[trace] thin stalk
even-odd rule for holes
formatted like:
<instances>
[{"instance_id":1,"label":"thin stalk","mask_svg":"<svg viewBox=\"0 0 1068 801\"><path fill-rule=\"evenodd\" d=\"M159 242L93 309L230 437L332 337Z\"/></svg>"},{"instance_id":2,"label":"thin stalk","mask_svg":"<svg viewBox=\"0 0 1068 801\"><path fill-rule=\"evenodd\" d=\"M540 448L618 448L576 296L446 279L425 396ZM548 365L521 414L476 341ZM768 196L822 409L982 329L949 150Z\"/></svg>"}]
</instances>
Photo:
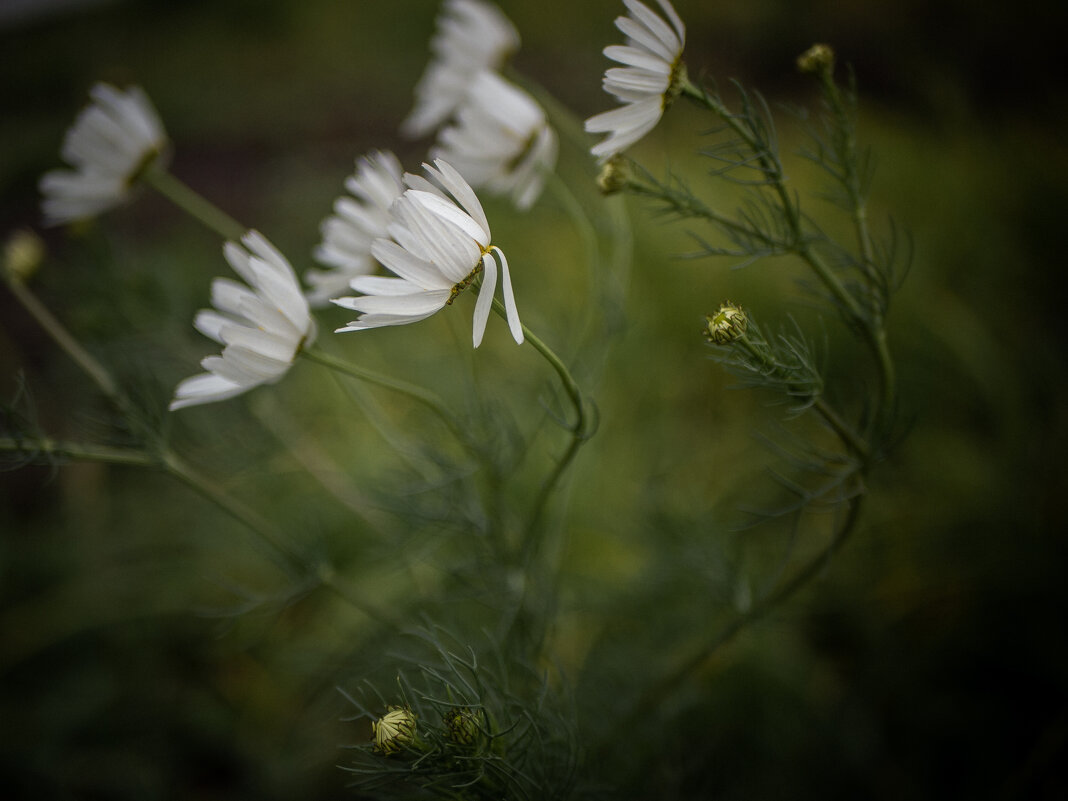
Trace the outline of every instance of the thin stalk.
<instances>
[{"instance_id":1,"label":"thin stalk","mask_svg":"<svg viewBox=\"0 0 1068 801\"><path fill-rule=\"evenodd\" d=\"M56 458L130 466L147 467L159 467L159 460L153 453L139 449L123 448L56 440L49 438L26 438L0 437L0 452L11 452L24 454L30 456L47 456Z\"/></svg>"},{"instance_id":2,"label":"thin stalk","mask_svg":"<svg viewBox=\"0 0 1068 801\"><path fill-rule=\"evenodd\" d=\"M574 409L574 420L568 427L571 433L571 440L563 455L559 458L542 484L534 501L521 541L518 566L522 569L526 579L508 630L508 639L531 631L525 627L538 618L529 610L530 596L534 583L531 573L542 539L540 529L543 515L549 498L584 443L592 433L581 390L565 364L553 350L525 324L521 324L525 340L546 360L556 373ZM545 628L539 625L528 644L536 653L544 642ZM494 311L507 322L507 313L502 302L495 297L492 304Z\"/></svg>"},{"instance_id":3,"label":"thin stalk","mask_svg":"<svg viewBox=\"0 0 1068 801\"><path fill-rule=\"evenodd\" d=\"M870 282L875 283L875 266L874 247L867 221L867 208L861 185L861 179L857 169L858 160L854 118L850 115L838 86L833 80L833 67L820 70L820 83L827 102L838 123L835 144L838 151L837 160L843 171L841 182L845 186L849 196L856 238L862 256L865 273Z\"/></svg>"},{"instance_id":4,"label":"thin stalk","mask_svg":"<svg viewBox=\"0 0 1068 801\"><path fill-rule=\"evenodd\" d=\"M870 459L870 447L822 397L816 396L812 403L812 407L820 414L846 447L854 452L865 465ZM756 347L748 335L742 333L736 340L747 352L751 357L767 368L775 368L767 353Z\"/></svg>"},{"instance_id":5,"label":"thin stalk","mask_svg":"<svg viewBox=\"0 0 1068 801\"><path fill-rule=\"evenodd\" d=\"M466 436L463 428L447 408L443 399L436 394L420 386L359 366L315 348L307 348L300 351L300 355L314 362L346 375L405 395L426 406L440 418L461 443L466 443Z\"/></svg>"},{"instance_id":6,"label":"thin stalk","mask_svg":"<svg viewBox=\"0 0 1068 801\"><path fill-rule=\"evenodd\" d=\"M124 411L129 411L116 383L104 366L79 343L28 287L16 280L9 280L8 285L16 298L60 348L64 352L81 368L104 394Z\"/></svg>"},{"instance_id":7,"label":"thin stalk","mask_svg":"<svg viewBox=\"0 0 1068 801\"><path fill-rule=\"evenodd\" d=\"M851 503L847 518L828 544L814 556L786 582L725 625L709 640L698 647L670 673L643 694L622 725L623 730L635 721L647 719L654 715L656 709L686 678L704 665L716 651L733 640L735 636L785 602L817 576L852 533L858 518L862 498L858 497Z\"/></svg>"},{"instance_id":8,"label":"thin stalk","mask_svg":"<svg viewBox=\"0 0 1068 801\"><path fill-rule=\"evenodd\" d=\"M574 421L569 427L572 437L568 447L540 488L526 529L524 550L528 552L525 562L529 563L533 553L537 527L549 496L582 445L590 437L589 424L580 388L566 366L553 350L525 324L521 324L525 340L547 361L557 374L574 409L575 415ZM507 320L507 312L499 299L493 298L493 309L503 319Z\"/></svg>"},{"instance_id":9,"label":"thin stalk","mask_svg":"<svg viewBox=\"0 0 1068 801\"><path fill-rule=\"evenodd\" d=\"M723 105L718 98L687 80L680 89L682 94L707 108L720 117L757 157L776 194L793 236L791 249L809 266L843 309L847 318L862 331L877 364L880 382L880 405L873 418L877 425L891 409L895 395L895 373L882 325L868 315L831 268L804 237L800 210L786 189L780 162L768 146ZM866 214L860 214L861 248L866 260L871 252L871 243L866 226Z\"/></svg>"},{"instance_id":10,"label":"thin stalk","mask_svg":"<svg viewBox=\"0 0 1068 801\"><path fill-rule=\"evenodd\" d=\"M286 543L280 533L263 518L219 488L218 484L199 474L166 446L158 432L144 431L148 444L156 452L61 443L46 439L32 441L52 455L135 466L159 468L204 496L251 530L288 562L289 566L306 574L313 565ZM8 281L16 297L59 346L94 382L116 407L133 423L139 418L135 408L106 368L82 347L70 333L24 285L16 281ZM395 624L391 617L341 588L330 570L320 567L314 571L322 585L374 619ZM13 438L1 438L0 450L26 451L25 444Z\"/></svg>"},{"instance_id":11,"label":"thin stalk","mask_svg":"<svg viewBox=\"0 0 1068 801\"><path fill-rule=\"evenodd\" d=\"M239 240L246 232L246 228L164 168L154 165L144 171L141 177L146 183L179 207L227 240Z\"/></svg>"},{"instance_id":12,"label":"thin stalk","mask_svg":"<svg viewBox=\"0 0 1068 801\"><path fill-rule=\"evenodd\" d=\"M699 217L707 220L727 231L763 241L767 245L784 250L788 248L788 244L771 238L762 232L716 211L691 194L672 190L671 188L657 184L651 184L632 178L626 182L625 189L638 195L653 198L665 204L673 211L685 217Z\"/></svg>"}]
</instances>

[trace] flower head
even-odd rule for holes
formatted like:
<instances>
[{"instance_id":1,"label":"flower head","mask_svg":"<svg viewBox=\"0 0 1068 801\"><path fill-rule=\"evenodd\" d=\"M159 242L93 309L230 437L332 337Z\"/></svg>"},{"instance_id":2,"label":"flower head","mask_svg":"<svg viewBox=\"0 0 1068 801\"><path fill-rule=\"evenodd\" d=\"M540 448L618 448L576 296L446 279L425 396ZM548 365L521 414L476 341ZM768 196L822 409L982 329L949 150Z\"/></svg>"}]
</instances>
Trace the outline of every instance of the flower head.
<instances>
[{"instance_id":1,"label":"flower head","mask_svg":"<svg viewBox=\"0 0 1068 801\"><path fill-rule=\"evenodd\" d=\"M685 26L668 0L656 0L670 24L638 0L623 0L631 16L617 18L615 25L626 35L626 44L605 47L604 55L626 66L607 69L603 81L603 88L622 102L623 106L594 116L585 121L585 130L592 133L609 133L607 137L591 149L592 154L602 160L621 152L638 141L656 125L667 105L677 93L684 82L685 70L681 57L685 42Z\"/></svg>"},{"instance_id":2,"label":"flower head","mask_svg":"<svg viewBox=\"0 0 1068 801\"><path fill-rule=\"evenodd\" d=\"M373 240L387 235L390 204L404 192L403 171L395 155L390 152L376 151L357 160L355 173L346 179L345 186L350 194L339 197L334 204L334 213L324 221L321 227L322 241L315 251L316 260L333 269L325 270L312 269L305 273L305 281L312 287L307 294L311 306L322 306L348 289L352 278L372 272L376 263L370 254Z\"/></svg>"},{"instance_id":3,"label":"flower head","mask_svg":"<svg viewBox=\"0 0 1068 801\"><path fill-rule=\"evenodd\" d=\"M748 318L744 310L739 306L728 301L720 306L716 313L711 315L706 315L706 335L713 344L724 345L745 335L748 327Z\"/></svg>"},{"instance_id":4,"label":"flower head","mask_svg":"<svg viewBox=\"0 0 1068 801\"><path fill-rule=\"evenodd\" d=\"M412 743L416 734L416 715L406 707L389 706L385 715L381 719L372 722L372 730L374 742L373 748L376 752L386 755L398 752L405 746Z\"/></svg>"},{"instance_id":5,"label":"flower head","mask_svg":"<svg viewBox=\"0 0 1068 801\"><path fill-rule=\"evenodd\" d=\"M430 46L433 57L415 88L416 104L402 124L402 132L411 137L418 137L427 134L449 118L463 100L475 75L484 69L497 70L507 55L519 47L519 37L515 28L497 7L481 0L445 0L443 10L437 21L437 29Z\"/></svg>"},{"instance_id":6,"label":"flower head","mask_svg":"<svg viewBox=\"0 0 1068 801\"><path fill-rule=\"evenodd\" d=\"M440 132L437 145L431 150L431 158L442 158L454 166L472 186L486 188L494 193L510 195L518 208L527 209L534 203L543 188L546 175L556 165L557 139L541 107L525 92L491 71L483 70L477 74L464 101L456 114L455 123Z\"/></svg>"},{"instance_id":7,"label":"flower head","mask_svg":"<svg viewBox=\"0 0 1068 801\"><path fill-rule=\"evenodd\" d=\"M94 102L81 112L66 134L60 154L75 170L48 171L40 180L40 190L44 196L42 208L46 224L54 225L91 217L116 205L124 199L132 182L145 167L166 149L167 138L160 119L145 93L137 86L123 92L105 83L98 83L89 91Z\"/></svg>"},{"instance_id":8,"label":"flower head","mask_svg":"<svg viewBox=\"0 0 1068 801\"><path fill-rule=\"evenodd\" d=\"M500 258L504 301L509 328L517 343L523 342L523 333L515 303L507 260L499 248L492 245L489 225L482 207L473 190L453 167L439 158L433 165L423 164L428 178L412 175L404 176L409 188L391 206L390 239L376 239L372 246L372 256L397 277L359 276L351 280L351 287L364 295L335 299L333 303L362 313L360 317L337 331L341 332L412 323L427 318L447 306L482 273L482 281L475 308L473 324L473 345L478 347L483 337L497 282L496 256Z\"/></svg>"},{"instance_id":9,"label":"flower head","mask_svg":"<svg viewBox=\"0 0 1068 801\"><path fill-rule=\"evenodd\" d=\"M835 55L833 50L828 44L816 43L797 58L797 67L802 73L819 75L825 73L829 75L834 71Z\"/></svg>"},{"instance_id":10,"label":"flower head","mask_svg":"<svg viewBox=\"0 0 1068 801\"><path fill-rule=\"evenodd\" d=\"M176 389L170 410L228 399L260 385L277 382L285 375L301 347L314 338L315 330L307 301L301 291L296 275L287 260L257 231L249 231L242 239L243 247L231 241L224 246L224 257L247 285L225 278L216 278L212 285L212 303L215 309L200 310L193 323L197 330L224 346L221 355L206 357L201 363L207 372L183 380Z\"/></svg>"}]
</instances>

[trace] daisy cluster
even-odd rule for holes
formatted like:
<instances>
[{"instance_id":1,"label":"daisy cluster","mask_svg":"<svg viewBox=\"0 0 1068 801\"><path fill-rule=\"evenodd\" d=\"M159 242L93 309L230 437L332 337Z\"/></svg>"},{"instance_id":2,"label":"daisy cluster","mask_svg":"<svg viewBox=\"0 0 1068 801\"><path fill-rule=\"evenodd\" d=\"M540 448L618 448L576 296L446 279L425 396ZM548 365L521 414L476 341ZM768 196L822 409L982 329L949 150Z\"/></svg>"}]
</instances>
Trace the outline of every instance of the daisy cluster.
<instances>
[{"instance_id":1,"label":"daisy cluster","mask_svg":"<svg viewBox=\"0 0 1068 801\"><path fill-rule=\"evenodd\" d=\"M321 267L305 271L305 289L286 258L258 232L249 231L239 243L226 242L224 256L245 284L219 277L212 285L212 307L195 317L194 328L223 346L222 354L202 360L205 372L179 383L171 409L222 400L282 377L316 333L311 309L332 303L360 314L337 332L349 332L416 322L437 313L471 286L477 293L472 330L473 346L482 341L499 282L509 331L517 344L524 341L506 256L491 240L490 224L474 188L510 198L519 211L534 205L556 163L558 143L545 111L530 94L501 75L506 59L520 46L517 30L496 6L484 0L445 0L430 44L431 58L415 89L415 105L399 127L407 137L435 136L421 174L406 173L394 153L378 149L359 158L322 229L314 257ZM60 154L74 169L47 173L40 182L46 224L60 224L90 218L122 202L135 182L158 163L169 146L163 126L143 90L98 84L91 91L92 102L68 132ZM629 14L615 21L627 41L603 52L623 66L607 70L603 87L624 105L586 120L586 131L609 135L590 151L602 161L623 151L653 128L686 76L681 61L686 29L668 0L657 0L663 17L638 0L623 0ZM381 265L390 275L375 275Z\"/></svg>"}]
</instances>

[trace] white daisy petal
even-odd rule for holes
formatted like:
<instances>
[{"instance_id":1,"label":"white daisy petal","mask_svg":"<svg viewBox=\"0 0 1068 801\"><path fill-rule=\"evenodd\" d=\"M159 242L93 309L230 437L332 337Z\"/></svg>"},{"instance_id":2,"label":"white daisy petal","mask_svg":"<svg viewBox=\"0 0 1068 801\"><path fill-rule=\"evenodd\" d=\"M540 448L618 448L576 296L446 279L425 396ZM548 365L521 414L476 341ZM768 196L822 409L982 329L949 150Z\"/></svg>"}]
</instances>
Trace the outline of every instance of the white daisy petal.
<instances>
[{"instance_id":1,"label":"white daisy petal","mask_svg":"<svg viewBox=\"0 0 1068 801\"><path fill-rule=\"evenodd\" d=\"M39 181L45 225L56 225L89 218L116 206L126 198L131 182L150 160L158 158L167 148L168 140L158 116L144 92L135 86L124 93L106 84L96 84L90 92L93 103L81 112L65 135L61 150L61 157L76 169L69 171L51 171Z\"/></svg>"},{"instance_id":2,"label":"white daisy petal","mask_svg":"<svg viewBox=\"0 0 1068 801\"><path fill-rule=\"evenodd\" d=\"M500 256L502 272L502 287L507 319L510 331L518 345L524 342L524 335L516 304L507 260L503 252L499 248L495 248Z\"/></svg>"},{"instance_id":3,"label":"white daisy petal","mask_svg":"<svg viewBox=\"0 0 1068 801\"><path fill-rule=\"evenodd\" d=\"M497 262L491 250L500 254L505 277L505 303L510 327L517 342L522 342L521 332L517 337L518 316L504 254L490 243L489 225L480 202L471 187L454 167L439 158L434 165L424 164L425 177L406 174L402 180L410 187L390 207L391 220L387 227L391 239L379 238L372 243L371 254L394 276L358 276L352 279L351 288L362 295L332 299L333 304L362 313L357 319L336 331L353 332L388 326L409 324L426 318L446 307L456 295L470 284L479 269L483 271L482 285L476 302L472 330L473 343L476 348L482 341L497 284Z\"/></svg>"},{"instance_id":4,"label":"white daisy petal","mask_svg":"<svg viewBox=\"0 0 1068 801\"><path fill-rule=\"evenodd\" d=\"M527 209L535 201L544 183L544 177L555 168L556 148L537 147L548 138L556 139L542 108L525 92L491 71L484 70L475 77L452 125L441 130L430 154L432 160L442 159L453 166L470 186L484 187L495 193L509 195L518 208ZM477 219L479 214L463 199L457 198L468 212Z\"/></svg>"},{"instance_id":5,"label":"white daisy petal","mask_svg":"<svg viewBox=\"0 0 1068 801\"><path fill-rule=\"evenodd\" d=\"M475 308L472 327L473 333L473 345L476 349L481 344L492 305L493 295L496 289L497 279L497 265L492 253L488 252L483 256L483 278Z\"/></svg>"},{"instance_id":6,"label":"white daisy petal","mask_svg":"<svg viewBox=\"0 0 1068 801\"><path fill-rule=\"evenodd\" d=\"M430 46L434 57L415 88L416 105L402 124L402 132L411 137L418 137L430 133L448 118L463 101L473 77L483 70L498 70L508 55L519 47L519 36L513 25L496 6L481 0L445 0L443 11L437 20L437 30Z\"/></svg>"},{"instance_id":7,"label":"white daisy petal","mask_svg":"<svg viewBox=\"0 0 1068 801\"><path fill-rule=\"evenodd\" d=\"M228 399L259 385L278 381L288 370L299 349L314 337L315 327L295 274L285 257L258 232L250 231L242 239L244 247L230 241L224 245L224 257L246 282L247 286L226 278L216 279L212 285L213 308L200 311L194 319L194 328L224 346L221 356L208 356L201 363L207 372L185 380L178 385L170 409L175 410L188 406Z\"/></svg>"},{"instance_id":8,"label":"white daisy petal","mask_svg":"<svg viewBox=\"0 0 1068 801\"><path fill-rule=\"evenodd\" d=\"M627 38L627 44L605 47L604 55L625 66L608 68L604 76L603 89L624 104L618 108L586 119L585 128L590 133L607 133L607 137L591 148L591 154L603 161L621 152L641 139L657 124L673 92L673 82L677 80L685 41L685 27L669 0L657 0L664 17L659 15L639 0L623 0L630 16L616 18L616 25Z\"/></svg>"},{"instance_id":9,"label":"white daisy petal","mask_svg":"<svg viewBox=\"0 0 1068 801\"><path fill-rule=\"evenodd\" d=\"M355 277L373 272L376 262L371 252L374 239L386 236L390 219L389 207L404 191L402 167L394 154L387 151L375 151L357 160L355 173L346 179L345 186L352 196L342 196L335 201L333 214L321 224L322 242L314 251L315 260L332 270L309 270L303 278L312 287L307 294L308 303L315 307L322 307Z\"/></svg>"},{"instance_id":10,"label":"white daisy petal","mask_svg":"<svg viewBox=\"0 0 1068 801\"><path fill-rule=\"evenodd\" d=\"M219 401L233 397L246 391L246 387L212 373L204 373L185 379L176 387L174 398L168 408L172 411L189 406Z\"/></svg>"}]
</instances>

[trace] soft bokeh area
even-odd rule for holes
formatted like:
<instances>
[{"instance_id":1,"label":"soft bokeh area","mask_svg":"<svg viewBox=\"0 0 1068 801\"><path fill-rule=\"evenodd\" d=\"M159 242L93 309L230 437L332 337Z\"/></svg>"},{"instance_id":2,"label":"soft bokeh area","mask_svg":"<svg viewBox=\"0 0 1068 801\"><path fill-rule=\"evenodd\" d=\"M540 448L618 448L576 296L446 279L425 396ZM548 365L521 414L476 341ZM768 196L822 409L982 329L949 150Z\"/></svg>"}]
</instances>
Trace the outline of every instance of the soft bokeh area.
<instances>
[{"instance_id":1,"label":"soft bokeh area","mask_svg":"<svg viewBox=\"0 0 1068 801\"><path fill-rule=\"evenodd\" d=\"M764 443L799 425L761 394L734 389L700 333L705 315L730 298L768 321L794 317L825 344L830 388L857 380L858 348L798 285L799 265L776 258L737 270L729 259L693 258L693 229L632 198L598 196L584 134L563 131L560 164L580 207L629 219L634 248L603 259L612 271L587 270L588 245L564 197L549 191L527 215L484 197L496 242L507 252L522 318L559 352L597 405L601 424L551 504L564 547L553 652L589 758L580 771L585 791L608 798L830 799L1063 798L1068 794L1068 549L1065 537L1066 331L1058 238L1068 207L1068 94L1060 41L1067 19L1057 3L680 1L690 75L759 88L775 112L791 185L830 229L849 229L819 197L822 175L794 152L805 143L797 109L818 104L816 87L794 68L797 54L824 40L857 72L861 137L877 163L869 215L883 234L891 217L913 264L887 324L901 379L901 444L870 476L859 529L810 586L742 634L667 699L649 727L612 728L635 692L758 592L792 550L789 525L746 528L744 508L777 502L770 470L782 457ZM471 297L416 325L335 336L352 313L328 308L318 319L322 346L370 368L430 387L464 415L502 465L502 476L456 478L445 464L458 456L440 423L414 404L299 361L283 382L224 403L166 413L173 389L214 347L190 326L213 277L228 273L217 236L149 190L91 224L41 230L37 179L58 166L61 138L96 81L145 87L174 142L171 171L244 224L266 233L302 274L356 156L389 147L414 171L429 145L397 134L424 66L438 4L429 0L213 0L114 2L0 1L0 239L25 226L41 234L48 254L31 288L161 423L173 447L380 605L400 608L407 593L451 586L473 535L444 480L504 482L509 503L524 509L566 439L546 412L560 401L551 371L494 316L481 349L470 349ZM372 622L330 594L298 585L246 529L185 486L157 472L91 463L17 466L0 473L0 789L5 799L318 799L350 797L343 746L368 740L343 694L390 660L367 644ZM582 119L613 105L600 88L619 0L500 0L524 40L510 74ZM56 439L124 443L108 404L15 301L0 285L0 399ZM710 202L735 203L698 154L710 121L681 100L633 151L653 172L678 171ZM464 597L425 615L443 623L485 600ZM813 511L803 526L817 533L833 521Z\"/></svg>"}]
</instances>

